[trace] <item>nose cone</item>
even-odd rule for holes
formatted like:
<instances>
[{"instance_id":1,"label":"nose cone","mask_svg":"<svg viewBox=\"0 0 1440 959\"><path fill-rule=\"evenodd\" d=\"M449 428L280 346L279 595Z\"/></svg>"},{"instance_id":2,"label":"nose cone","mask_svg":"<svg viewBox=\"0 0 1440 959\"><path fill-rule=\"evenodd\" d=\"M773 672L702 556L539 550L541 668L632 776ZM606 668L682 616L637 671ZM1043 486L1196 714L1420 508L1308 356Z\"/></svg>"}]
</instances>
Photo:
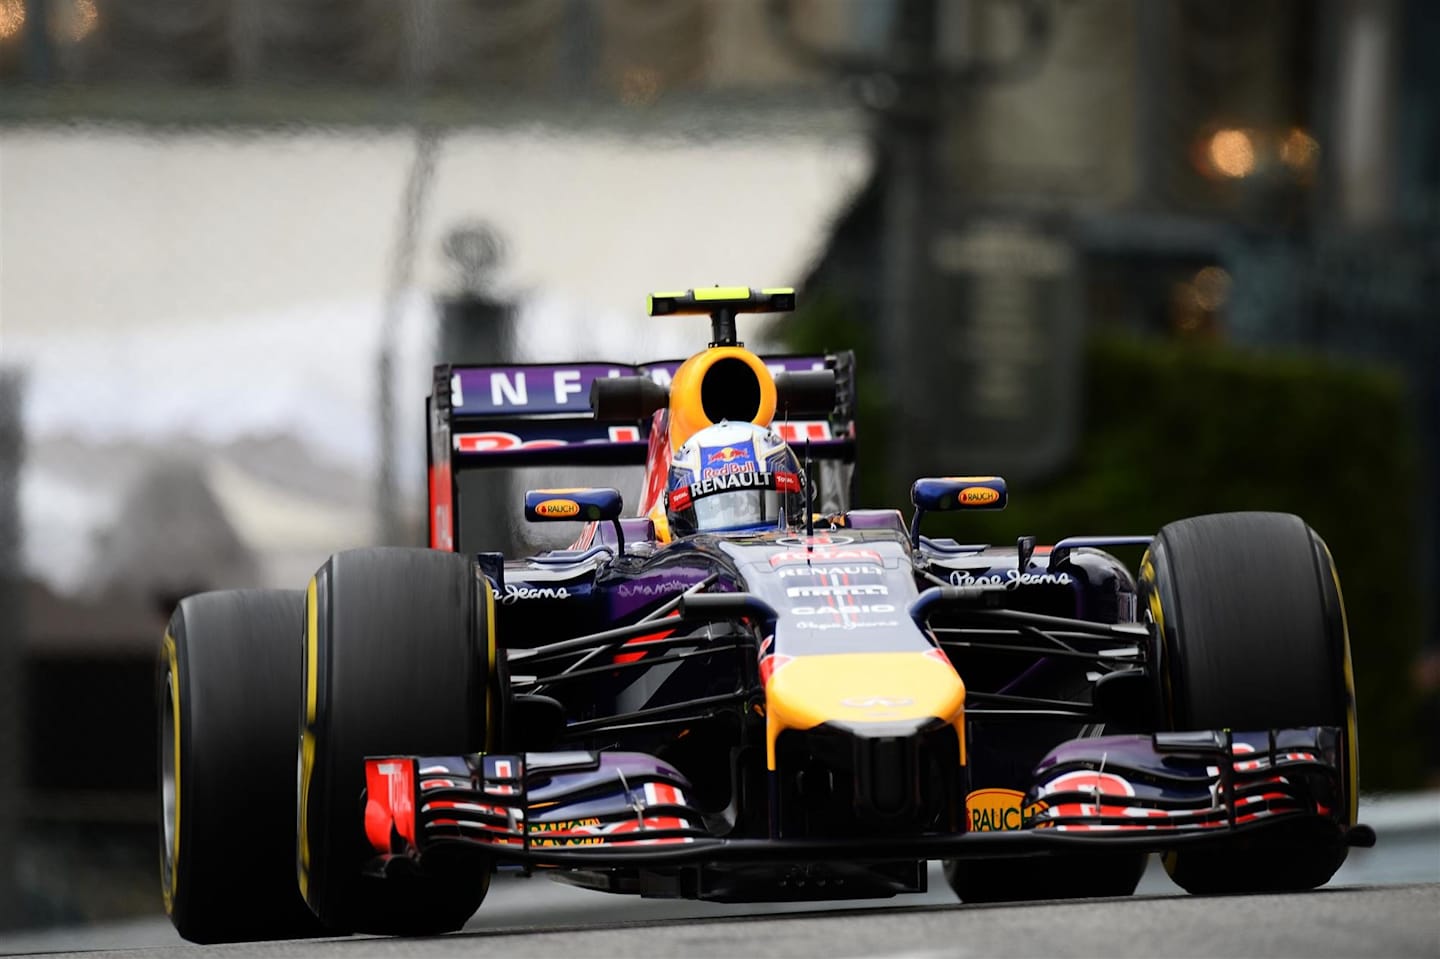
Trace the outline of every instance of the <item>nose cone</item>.
<instances>
[{"instance_id":1,"label":"nose cone","mask_svg":"<svg viewBox=\"0 0 1440 959\"><path fill-rule=\"evenodd\" d=\"M766 685L769 769L775 768L775 741L784 729L808 730L824 723L845 727L862 736L873 730L876 735L894 736L903 729L917 730L933 719L954 725L963 745L963 712L965 689L960 677L940 651L921 652L824 654L796 657L773 670Z\"/></svg>"}]
</instances>

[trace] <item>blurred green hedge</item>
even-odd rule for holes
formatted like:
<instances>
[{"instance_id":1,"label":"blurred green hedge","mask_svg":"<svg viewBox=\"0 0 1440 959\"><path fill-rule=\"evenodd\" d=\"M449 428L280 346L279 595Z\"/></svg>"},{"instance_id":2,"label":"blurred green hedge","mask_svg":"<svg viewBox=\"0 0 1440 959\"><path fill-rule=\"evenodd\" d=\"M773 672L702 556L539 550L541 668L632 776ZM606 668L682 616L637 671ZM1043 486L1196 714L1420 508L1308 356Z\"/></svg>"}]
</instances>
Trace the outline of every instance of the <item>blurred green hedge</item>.
<instances>
[{"instance_id":1,"label":"blurred green hedge","mask_svg":"<svg viewBox=\"0 0 1440 959\"><path fill-rule=\"evenodd\" d=\"M927 518L926 532L973 542L1012 542L1018 534L1036 534L1044 544L1067 535L1153 533L1169 521L1197 514L1238 510L1271 510L1298 513L1327 541L1337 565L1350 624L1361 736L1361 785L1365 791L1412 788L1422 782L1422 741L1413 671L1420 646L1421 613L1418 586L1411 573L1418 453L1407 398L1398 377L1308 357L1249 353L1222 345L1101 335L1089 340L1085 373L1083 431L1072 462L1063 474L1041 483L1011 485L1010 507L1003 512ZM820 304L786 333L796 349L853 347L860 353L861 497L864 505L895 503L904 493L885 489L879 470L886 442L901 441L884 431L886 392L857 328L835 304ZM983 473L985 464L964 463L955 468ZM1133 566L1139 553L1116 549Z\"/></svg>"}]
</instances>

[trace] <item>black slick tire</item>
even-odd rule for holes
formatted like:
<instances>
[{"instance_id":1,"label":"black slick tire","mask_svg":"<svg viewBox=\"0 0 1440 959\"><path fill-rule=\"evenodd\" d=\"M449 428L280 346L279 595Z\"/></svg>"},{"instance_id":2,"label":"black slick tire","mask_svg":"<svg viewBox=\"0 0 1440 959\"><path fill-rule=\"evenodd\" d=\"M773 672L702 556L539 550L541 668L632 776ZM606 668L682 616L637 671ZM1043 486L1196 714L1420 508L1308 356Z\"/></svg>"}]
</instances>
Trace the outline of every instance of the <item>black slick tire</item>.
<instances>
[{"instance_id":1,"label":"black slick tire","mask_svg":"<svg viewBox=\"0 0 1440 959\"><path fill-rule=\"evenodd\" d=\"M1296 515L1252 512L1199 516L1169 524L1159 532L1141 565L1141 602L1156 626L1157 694L1164 728L1179 730L1258 730L1333 725L1342 730L1342 787L1335 800L1353 825L1358 787L1356 725L1348 636L1338 578L1326 544ZM1172 879L1189 892L1202 894L1298 891L1325 884L1345 860L1346 848L1341 837L1301 828L1294 836L1275 834L1168 853L1163 860Z\"/></svg>"},{"instance_id":2,"label":"black slick tire","mask_svg":"<svg viewBox=\"0 0 1440 959\"><path fill-rule=\"evenodd\" d=\"M301 898L293 874L295 704L300 694L303 594L299 591L241 590L203 593L180 601L162 639L157 672L162 897L169 917L182 937L198 944L296 938L325 934L322 926Z\"/></svg>"},{"instance_id":3,"label":"black slick tire","mask_svg":"<svg viewBox=\"0 0 1440 959\"><path fill-rule=\"evenodd\" d=\"M318 571L307 592L299 764L298 829L295 856L301 890L312 909L330 929L394 935L432 935L460 929L481 903L490 884L489 866L381 879L363 874L364 865L375 856L363 830L364 757L368 755L458 755L486 750L494 676L493 593L467 556L430 549L381 547L335 553Z\"/></svg>"}]
</instances>

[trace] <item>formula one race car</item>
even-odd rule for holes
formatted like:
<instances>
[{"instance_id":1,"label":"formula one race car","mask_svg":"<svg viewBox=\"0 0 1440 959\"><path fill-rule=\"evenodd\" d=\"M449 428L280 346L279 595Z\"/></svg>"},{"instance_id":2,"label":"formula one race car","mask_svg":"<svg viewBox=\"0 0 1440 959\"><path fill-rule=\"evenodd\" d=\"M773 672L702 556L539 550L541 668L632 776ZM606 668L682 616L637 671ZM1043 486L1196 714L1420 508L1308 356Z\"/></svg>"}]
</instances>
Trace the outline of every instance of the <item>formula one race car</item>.
<instances>
[{"instance_id":1,"label":"formula one race car","mask_svg":"<svg viewBox=\"0 0 1440 959\"><path fill-rule=\"evenodd\" d=\"M303 591L224 591L183 599L164 637L159 667L162 881L166 910L185 938L216 941L362 932L429 934L460 928L480 905L496 870L538 873L597 890L720 901L850 899L923 891L932 859L964 902L1132 894L1152 851L1180 886L1195 893L1309 889L1329 881L1351 846L1373 844L1374 832L1357 823L1357 735L1348 635L1336 571L1322 539L1297 516L1269 513L1206 515L1170 523L1153 536L1080 536L1039 547L1029 535L1006 547L924 536L927 513L1005 508L1008 487L997 475L916 479L911 514L851 506L856 447L853 355L759 357L736 341L737 314L793 310L792 289L713 288L651 296L651 315L710 315L712 344L682 363L437 367L429 401L429 548L367 548L333 554ZM511 558L493 547L514 537L508 480L531 469L552 478L523 496L523 519L574 541ZM639 502L628 512L619 489L577 480L634 471ZM1107 548L1148 546L1135 576Z\"/></svg>"}]
</instances>

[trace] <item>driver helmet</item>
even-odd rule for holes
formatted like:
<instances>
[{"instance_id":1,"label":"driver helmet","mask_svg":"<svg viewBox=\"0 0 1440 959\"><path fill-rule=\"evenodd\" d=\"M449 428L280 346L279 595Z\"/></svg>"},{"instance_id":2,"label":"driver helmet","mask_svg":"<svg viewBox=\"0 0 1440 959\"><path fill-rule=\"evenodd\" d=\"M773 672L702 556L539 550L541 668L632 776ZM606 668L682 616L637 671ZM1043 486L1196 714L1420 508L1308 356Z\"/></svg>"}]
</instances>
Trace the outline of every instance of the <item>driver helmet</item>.
<instances>
[{"instance_id":1,"label":"driver helmet","mask_svg":"<svg viewBox=\"0 0 1440 959\"><path fill-rule=\"evenodd\" d=\"M805 478L794 453L776 431L747 422L722 421L696 432L677 450L671 460L666 491L666 510L671 534L677 537L699 532L757 531L797 526L803 522Z\"/></svg>"}]
</instances>

